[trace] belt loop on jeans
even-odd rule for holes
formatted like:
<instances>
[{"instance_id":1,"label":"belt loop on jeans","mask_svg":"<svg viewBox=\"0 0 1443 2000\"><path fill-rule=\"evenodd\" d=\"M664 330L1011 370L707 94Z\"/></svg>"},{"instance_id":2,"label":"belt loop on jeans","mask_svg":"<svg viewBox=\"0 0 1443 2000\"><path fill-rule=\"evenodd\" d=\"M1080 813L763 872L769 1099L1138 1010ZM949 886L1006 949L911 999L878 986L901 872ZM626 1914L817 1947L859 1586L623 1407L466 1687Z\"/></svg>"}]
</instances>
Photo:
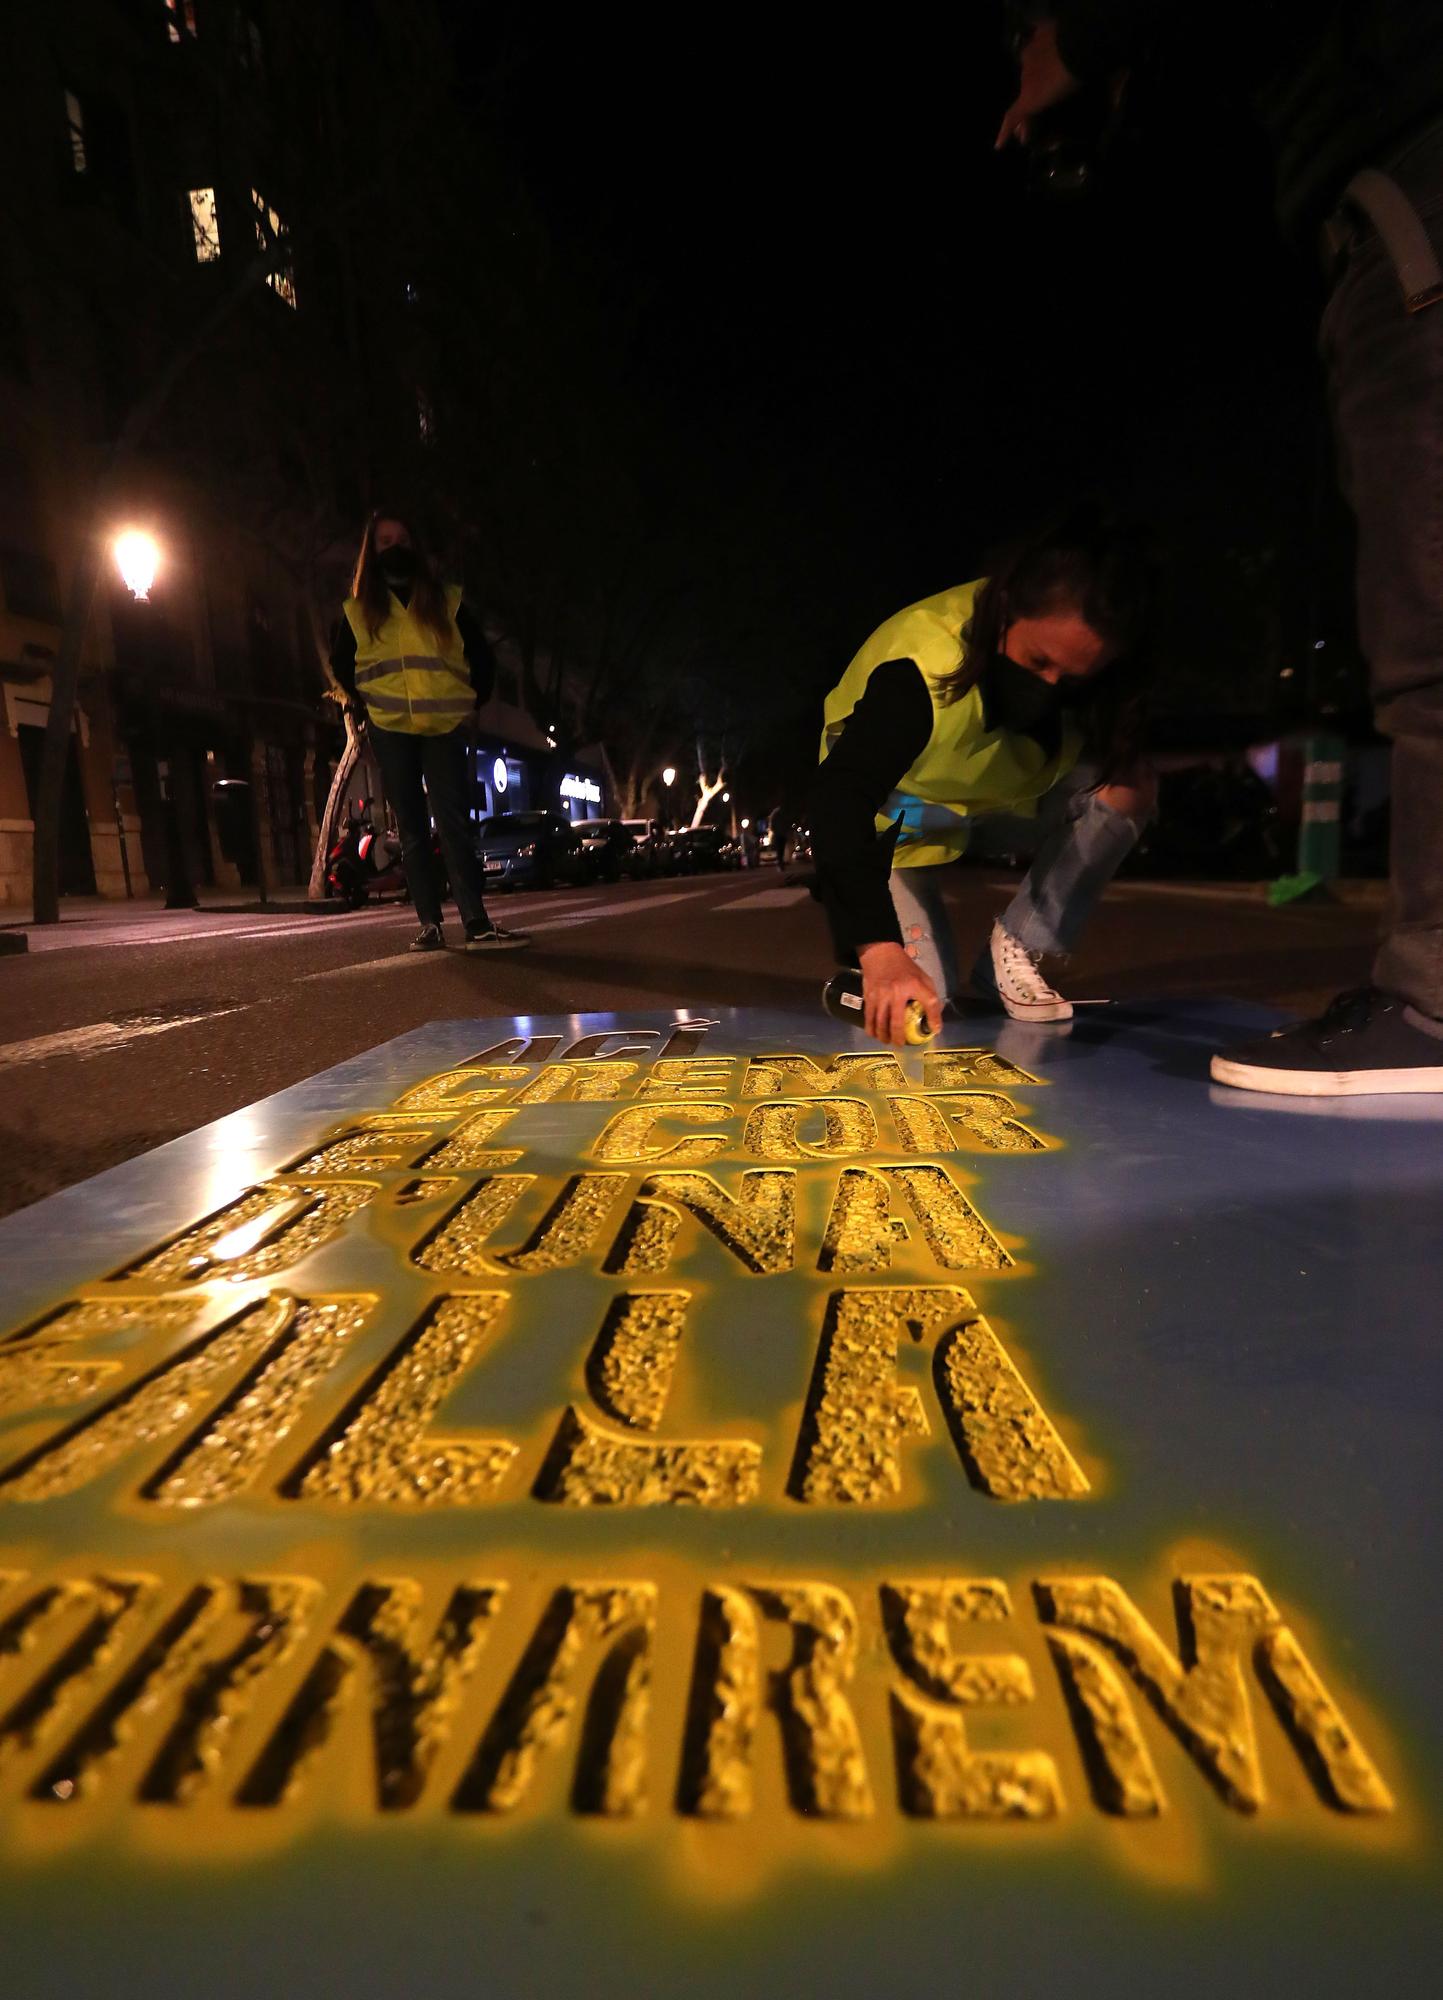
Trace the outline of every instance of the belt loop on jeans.
<instances>
[{"instance_id":1,"label":"belt loop on jeans","mask_svg":"<svg viewBox=\"0 0 1443 2000\"><path fill-rule=\"evenodd\" d=\"M1367 217L1384 245L1398 275L1407 312L1415 313L1443 300L1443 267L1416 208L1398 182L1378 168L1365 168L1353 177L1343 192L1343 204L1355 207ZM1327 241L1335 253L1341 239L1336 215L1327 226Z\"/></svg>"}]
</instances>

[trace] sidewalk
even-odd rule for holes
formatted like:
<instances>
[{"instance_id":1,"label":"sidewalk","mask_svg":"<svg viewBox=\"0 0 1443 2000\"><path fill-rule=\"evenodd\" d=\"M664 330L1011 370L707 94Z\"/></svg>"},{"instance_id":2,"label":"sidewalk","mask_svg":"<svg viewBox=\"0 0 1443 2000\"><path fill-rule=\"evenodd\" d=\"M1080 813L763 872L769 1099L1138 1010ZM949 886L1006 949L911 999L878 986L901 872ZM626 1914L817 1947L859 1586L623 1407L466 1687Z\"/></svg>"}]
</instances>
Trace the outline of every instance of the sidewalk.
<instances>
[{"instance_id":1,"label":"sidewalk","mask_svg":"<svg viewBox=\"0 0 1443 2000\"><path fill-rule=\"evenodd\" d=\"M310 902L306 885L290 884L271 891L265 904L250 896L247 889L200 889L195 909L166 909L161 895L149 895L122 900L97 897L65 897L58 925L36 927L28 905L0 905L0 955L80 944L144 942L172 937L219 935L213 920L230 919L218 931L233 931L243 919L288 922L306 918L313 924L330 922L348 915L340 901ZM396 906L390 901L372 905L359 914L384 914Z\"/></svg>"}]
</instances>

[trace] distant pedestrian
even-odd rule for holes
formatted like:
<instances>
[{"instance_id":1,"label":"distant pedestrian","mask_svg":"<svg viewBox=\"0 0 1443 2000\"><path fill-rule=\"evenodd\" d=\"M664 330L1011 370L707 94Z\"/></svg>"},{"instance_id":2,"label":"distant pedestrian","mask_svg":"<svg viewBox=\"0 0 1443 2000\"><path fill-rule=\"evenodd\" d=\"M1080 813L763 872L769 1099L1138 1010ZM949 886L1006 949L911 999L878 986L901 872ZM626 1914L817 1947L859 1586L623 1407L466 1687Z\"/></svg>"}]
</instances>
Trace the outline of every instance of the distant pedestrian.
<instances>
[{"instance_id":1,"label":"distant pedestrian","mask_svg":"<svg viewBox=\"0 0 1443 2000\"><path fill-rule=\"evenodd\" d=\"M427 953L445 948L441 902L433 859L431 823L434 819L469 953L516 948L530 943L528 934L504 930L491 922L485 907L481 864L474 845L469 813L472 717L494 684L494 661L477 616L463 601L460 589L440 581L416 526L400 512L376 509L367 521L350 595L333 630L330 661L335 680L364 713L386 794L398 822L408 886L422 927L409 949Z\"/></svg>"}]
</instances>

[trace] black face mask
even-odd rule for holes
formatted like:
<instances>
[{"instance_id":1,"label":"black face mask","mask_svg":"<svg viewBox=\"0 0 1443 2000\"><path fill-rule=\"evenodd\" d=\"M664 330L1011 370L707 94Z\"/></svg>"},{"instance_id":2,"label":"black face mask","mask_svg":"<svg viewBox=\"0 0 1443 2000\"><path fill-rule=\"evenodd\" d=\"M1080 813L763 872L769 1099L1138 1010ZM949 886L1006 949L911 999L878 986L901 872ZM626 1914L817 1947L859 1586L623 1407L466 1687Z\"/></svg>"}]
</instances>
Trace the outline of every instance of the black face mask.
<instances>
[{"instance_id":1,"label":"black face mask","mask_svg":"<svg viewBox=\"0 0 1443 2000\"><path fill-rule=\"evenodd\" d=\"M379 554L378 559L381 571L388 583L394 586L403 586L413 581L416 573L416 559L413 549L403 545L394 545Z\"/></svg>"},{"instance_id":2,"label":"black face mask","mask_svg":"<svg viewBox=\"0 0 1443 2000\"><path fill-rule=\"evenodd\" d=\"M982 668L978 681L982 697L986 727L1027 736L1049 751L1055 749L1060 739L1062 713L1065 703L1061 690L1003 654L995 652Z\"/></svg>"}]
</instances>

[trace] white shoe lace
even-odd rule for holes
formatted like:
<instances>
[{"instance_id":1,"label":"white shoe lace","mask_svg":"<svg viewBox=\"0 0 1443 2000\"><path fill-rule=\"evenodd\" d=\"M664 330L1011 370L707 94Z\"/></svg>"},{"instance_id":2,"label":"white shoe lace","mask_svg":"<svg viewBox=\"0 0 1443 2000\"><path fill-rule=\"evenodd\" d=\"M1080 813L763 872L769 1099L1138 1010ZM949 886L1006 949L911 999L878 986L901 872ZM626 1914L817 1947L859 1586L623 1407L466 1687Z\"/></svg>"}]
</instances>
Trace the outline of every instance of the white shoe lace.
<instances>
[{"instance_id":1,"label":"white shoe lace","mask_svg":"<svg viewBox=\"0 0 1443 2000\"><path fill-rule=\"evenodd\" d=\"M1032 1003L1055 1002L1063 998L1042 977L1035 958L1022 944L999 924L994 931L993 940L994 964L1010 985L1020 1000Z\"/></svg>"}]
</instances>

